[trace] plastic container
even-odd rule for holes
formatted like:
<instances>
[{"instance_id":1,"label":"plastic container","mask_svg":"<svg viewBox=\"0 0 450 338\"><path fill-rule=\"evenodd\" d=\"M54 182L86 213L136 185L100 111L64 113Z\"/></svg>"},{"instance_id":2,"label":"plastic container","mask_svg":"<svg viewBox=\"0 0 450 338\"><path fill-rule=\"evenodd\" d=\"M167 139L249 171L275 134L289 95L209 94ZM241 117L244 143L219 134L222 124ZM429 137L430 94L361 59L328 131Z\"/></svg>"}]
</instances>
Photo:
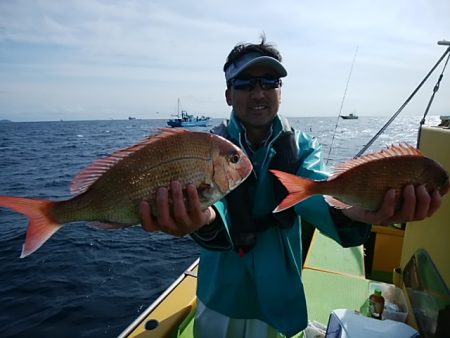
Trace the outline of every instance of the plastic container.
<instances>
[{"instance_id":1,"label":"plastic container","mask_svg":"<svg viewBox=\"0 0 450 338\"><path fill-rule=\"evenodd\" d=\"M332 311L328 323L325 338L352 338L356 337L371 338L420 338L419 334L415 329L408 325L397 321L387 320L377 320L356 314L354 310L346 309L337 309Z\"/></svg>"},{"instance_id":2,"label":"plastic container","mask_svg":"<svg viewBox=\"0 0 450 338\"><path fill-rule=\"evenodd\" d=\"M406 322L408 315L407 305L403 290L393 285L394 284L378 283L373 282L369 284L369 290L368 294L370 295L374 293L376 288L380 290L385 300L385 307L382 316L382 320L388 319L400 322Z\"/></svg>"}]
</instances>

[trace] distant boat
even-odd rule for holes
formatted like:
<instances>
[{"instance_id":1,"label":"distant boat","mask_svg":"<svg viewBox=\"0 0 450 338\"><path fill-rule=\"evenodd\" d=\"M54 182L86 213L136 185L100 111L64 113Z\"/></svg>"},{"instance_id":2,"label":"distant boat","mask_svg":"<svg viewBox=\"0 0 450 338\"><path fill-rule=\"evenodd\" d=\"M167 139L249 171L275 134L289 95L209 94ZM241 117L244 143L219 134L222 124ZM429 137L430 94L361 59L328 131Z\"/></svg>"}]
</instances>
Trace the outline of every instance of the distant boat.
<instances>
[{"instance_id":1,"label":"distant boat","mask_svg":"<svg viewBox=\"0 0 450 338\"><path fill-rule=\"evenodd\" d=\"M442 115L441 117L440 115L441 123L437 126L441 127L448 128L450 129L450 115Z\"/></svg>"},{"instance_id":2,"label":"distant boat","mask_svg":"<svg viewBox=\"0 0 450 338\"><path fill-rule=\"evenodd\" d=\"M128 119L129 120L136 120L136 117L129 116Z\"/></svg>"},{"instance_id":3,"label":"distant boat","mask_svg":"<svg viewBox=\"0 0 450 338\"><path fill-rule=\"evenodd\" d=\"M182 110L180 112L180 101L178 98L178 109L177 118L167 120L167 125L174 128L177 127L205 127L207 126L210 119L210 117L200 116L195 116L187 113L186 111Z\"/></svg>"},{"instance_id":4,"label":"distant boat","mask_svg":"<svg viewBox=\"0 0 450 338\"><path fill-rule=\"evenodd\" d=\"M339 116L343 119L356 119L360 118L355 114L351 113L348 115L341 115Z\"/></svg>"}]
</instances>

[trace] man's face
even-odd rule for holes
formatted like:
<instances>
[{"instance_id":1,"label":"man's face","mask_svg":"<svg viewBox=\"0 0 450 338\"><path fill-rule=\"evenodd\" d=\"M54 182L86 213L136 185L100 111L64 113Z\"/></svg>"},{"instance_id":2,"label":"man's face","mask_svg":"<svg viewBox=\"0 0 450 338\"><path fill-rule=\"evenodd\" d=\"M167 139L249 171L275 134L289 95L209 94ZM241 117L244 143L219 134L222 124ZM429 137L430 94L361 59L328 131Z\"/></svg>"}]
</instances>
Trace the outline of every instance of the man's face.
<instances>
[{"instance_id":1,"label":"man's face","mask_svg":"<svg viewBox=\"0 0 450 338\"><path fill-rule=\"evenodd\" d=\"M247 129L252 128L260 129L267 128L271 124L273 119L278 112L281 99L281 88L266 89L262 89L259 83L252 90L242 90L236 89L231 86L225 92L227 104L232 106L235 113L239 120L244 124ZM276 78L276 73L271 69L264 66L254 66L239 74L239 78L263 77Z\"/></svg>"}]
</instances>

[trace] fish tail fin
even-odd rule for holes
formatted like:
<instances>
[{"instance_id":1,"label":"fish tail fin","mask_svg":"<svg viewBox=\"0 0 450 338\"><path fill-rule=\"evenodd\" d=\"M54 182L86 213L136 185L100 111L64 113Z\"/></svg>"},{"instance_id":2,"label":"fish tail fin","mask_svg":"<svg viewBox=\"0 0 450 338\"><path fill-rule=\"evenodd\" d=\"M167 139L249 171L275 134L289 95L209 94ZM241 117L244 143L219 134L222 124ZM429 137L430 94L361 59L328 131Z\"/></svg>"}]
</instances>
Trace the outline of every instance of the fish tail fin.
<instances>
[{"instance_id":1,"label":"fish tail fin","mask_svg":"<svg viewBox=\"0 0 450 338\"><path fill-rule=\"evenodd\" d=\"M25 242L23 246L20 258L23 258L29 255L38 249L58 230L63 226L57 223L49 214L49 211L52 210L57 202L41 199L33 199L4 196L0 196L0 206L9 208L15 211L23 214L29 218L29 224L27 229Z\"/></svg>"},{"instance_id":2,"label":"fish tail fin","mask_svg":"<svg viewBox=\"0 0 450 338\"><path fill-rule=\"evenodd\" d=\"M314 194L312 188L316 182L312 180L277 170L270 170L281 182L285 186L289 193L289 195L273 210L273 214L274 213L280 212L300 202Z\"/></svg>"}]
</instances>

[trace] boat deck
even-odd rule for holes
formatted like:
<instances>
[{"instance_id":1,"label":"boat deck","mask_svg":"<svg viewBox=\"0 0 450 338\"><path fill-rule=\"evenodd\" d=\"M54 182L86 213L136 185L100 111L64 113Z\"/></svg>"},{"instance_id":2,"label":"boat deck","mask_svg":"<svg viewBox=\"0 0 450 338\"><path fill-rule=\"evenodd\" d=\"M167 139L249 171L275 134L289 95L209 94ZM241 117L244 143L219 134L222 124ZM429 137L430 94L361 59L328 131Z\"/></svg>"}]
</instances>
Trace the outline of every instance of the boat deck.
<instances>
[{"instance_id":1,"label":"boat deck","mask_svg":"<svg viewBox=\"0 0 450 338\"><path fill-rule=\"evenodd\" d=\"M304 265L304 270L314 270L342 275L357 278L365 278L364 257L364 252L362 246L348 248L344 248L331 239L323 235L317 230L314 233L306 259Z\"/></svg>"},{"instance_id":2,"label":"boat deck","mask_svg":"<svg viewBox=\"0 0 450 338\"><path fill-rule=\"evenodd\" d=\"M365 279L363 246L348 248L343 248L333 241L316 230L313 237L306 259L303 271L303 281L307 299L308 316L310 320L314 320L326 325L330 314L334 310L340 308L359 309L367 297L370 280ZM193 338L193 322L195 311L192 311L192 313L180 327L177 337L182 338ZM303 337L299 333L296 337Z\"/></svg>"},{"instance_id":3,"label":"boat deck","mask_svg":"<svg viewBox=\"0 0 450 338\"><path fill-rule=\"evenodd\" d=\"M331 311L338 308L359 309L367 297L370 280L365 279L363 246L343 248L333 241L316 230L313 236L304 265L303 274L303 281L307 299L308 314L309 320L314 320L326 325ZM122 337L168 337L193 338L193 329L196 301L195 297L197 261L188 271L173 292L161 297L165 300L153 311L148 310L137 319L134 331ZM295 337L302 337L301 333ZM157 321L160 325L154 325Z\"/></svg>"}]
</instances>

